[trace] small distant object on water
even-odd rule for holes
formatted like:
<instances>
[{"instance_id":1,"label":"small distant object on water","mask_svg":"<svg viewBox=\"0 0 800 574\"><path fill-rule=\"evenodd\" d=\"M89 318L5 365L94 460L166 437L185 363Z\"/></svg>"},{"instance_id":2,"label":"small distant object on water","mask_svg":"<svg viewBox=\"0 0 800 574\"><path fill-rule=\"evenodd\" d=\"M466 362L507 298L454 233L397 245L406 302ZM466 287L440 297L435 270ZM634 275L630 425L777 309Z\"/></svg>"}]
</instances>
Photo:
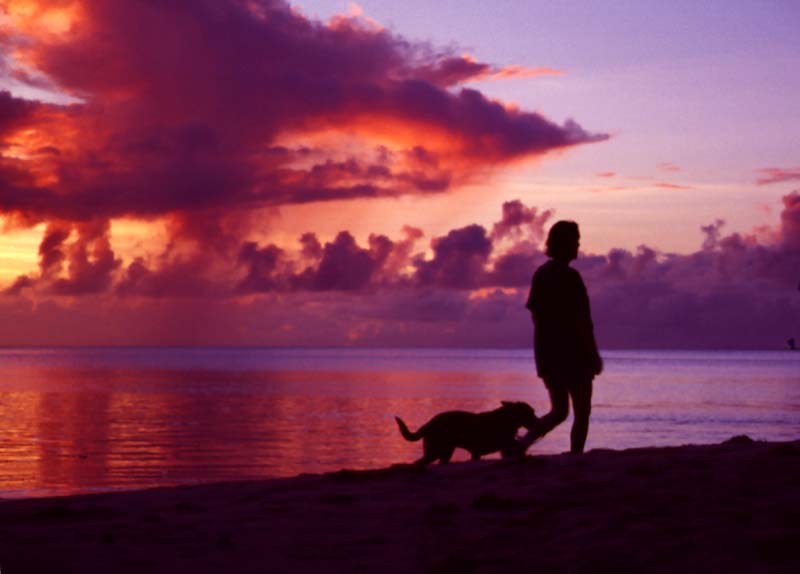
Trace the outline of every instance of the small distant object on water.
<instances>
[{"instance_id":1,"label":"small distant object on water","mask_svg":"<svg viewBox=\"0 0 800 574\"><path fill-rule=\"evenodd\" d=\"M789 338L787 341L789 351L790 350L797 350L795 338Z\"/></svg>"}]
</instances>

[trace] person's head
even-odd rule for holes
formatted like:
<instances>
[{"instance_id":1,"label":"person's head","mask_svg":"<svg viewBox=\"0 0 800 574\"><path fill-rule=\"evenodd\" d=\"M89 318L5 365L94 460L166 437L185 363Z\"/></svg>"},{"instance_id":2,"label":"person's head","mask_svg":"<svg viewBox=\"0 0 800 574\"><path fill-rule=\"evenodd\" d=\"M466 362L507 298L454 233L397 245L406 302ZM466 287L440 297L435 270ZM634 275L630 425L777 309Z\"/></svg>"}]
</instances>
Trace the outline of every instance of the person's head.
<instances>
[{"instance_id":1,"label":"person's head","mask_svg":"<svg viewBox=\"0 0 800 574\"><path fill-rule=\"evenodd\" d=\"M580 236L578 225L573 221L566 221L562 220L555 223L550 229L546 242L546 252L547 256L553 259L569 262L577 258Z\"/></svg>"}]
</instances>

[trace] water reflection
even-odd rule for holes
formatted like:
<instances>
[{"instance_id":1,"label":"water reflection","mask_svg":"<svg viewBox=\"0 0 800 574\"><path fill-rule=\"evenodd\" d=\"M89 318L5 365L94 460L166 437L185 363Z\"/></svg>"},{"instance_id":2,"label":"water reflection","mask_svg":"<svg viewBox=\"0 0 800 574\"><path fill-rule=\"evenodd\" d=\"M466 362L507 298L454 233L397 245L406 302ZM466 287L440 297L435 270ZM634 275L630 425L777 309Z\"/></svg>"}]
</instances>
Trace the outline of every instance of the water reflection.
<instances>
[{"instance_id":1,"label":"water reflection","mask_svg":"<svg viewBox=\"0 0 800 574\"><path fill-rule=\"evenodd\" d=\"M483 362L459 353L443 358L434 354L389 354L384 363L356 353L352 370L343 369L347 362L332 353L315 362L296 356L278 369L255 352L212 352L211 358L198 351L46 351L41 354L0 351L0 496L25 496L296 475L348 468L373 468L418 459L421 445L401 440L392 416L401 415L413 429L440 411L455 409L478 411L494 409L502 399L525 400L542 410L548 403L543 386L535 380L527 351L513 356L487 352ZM625 355L607 360L607 372L597 384L588 448L617 448L719 441L741 433L769 440L793 439L800 430L800 396L795 362L771 371L761 357L731 367L730 360L704 363L694 355L677 359ZM568 425L563 425L532 449L537 452L560 452L568 448ZM468 455L457 450L456 460L466 460Z\"/></svg>"},{"instance_id":2,"label":"water reflection","mask_svg":"<svg viewBox=\"0 0 800 574\"><path fill-rule=\"evenodd\" d=\"M0 392L0 424L4 430L0 448L0 496L74 493L108 489L149 487L161 485L260 478L322 472L342 468L373 468L418 458L418 448L399 439L392 415L401 413L410 421L421 423L440 410L454 409L483 410L493 407L503 397L493 396L497 389L478 387L468 376L451 387L453 396L436 399L424 394L454 378L454 374L381 373L379 377L357 373L303 372L224 372L160 370L84 369L60 371L51 367L36 369L28 365L25 372L16 372L12 378L34 390ZM486 399L464 398L465 388L479 395L485 393Z\"/></svg>"}]
</instances>

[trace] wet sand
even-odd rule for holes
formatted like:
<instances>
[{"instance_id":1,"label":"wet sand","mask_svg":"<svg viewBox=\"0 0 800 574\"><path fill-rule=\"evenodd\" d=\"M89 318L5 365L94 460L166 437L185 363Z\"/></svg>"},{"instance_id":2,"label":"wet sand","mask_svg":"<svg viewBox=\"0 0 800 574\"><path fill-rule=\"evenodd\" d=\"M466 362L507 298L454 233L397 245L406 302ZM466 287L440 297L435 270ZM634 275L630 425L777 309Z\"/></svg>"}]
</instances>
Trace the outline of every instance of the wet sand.
<instances>
[{"instance_id":1,"label":"wet sand","mask_svg":"<svg viewBox=\"0 0 800 574\"><path fill-rule=\"evenodd\" d=\"M529 456L519 461L490 460L420 468L404 465L376 471L349 471L285 479L170 488L44 499L0 501L0 568L3 573L70 572L216 572L404 572L556 572L800 572L800 441L781 443L754 442L743 436L718 445L589 452L584 455Z\"/></svg>"}]
</instances>

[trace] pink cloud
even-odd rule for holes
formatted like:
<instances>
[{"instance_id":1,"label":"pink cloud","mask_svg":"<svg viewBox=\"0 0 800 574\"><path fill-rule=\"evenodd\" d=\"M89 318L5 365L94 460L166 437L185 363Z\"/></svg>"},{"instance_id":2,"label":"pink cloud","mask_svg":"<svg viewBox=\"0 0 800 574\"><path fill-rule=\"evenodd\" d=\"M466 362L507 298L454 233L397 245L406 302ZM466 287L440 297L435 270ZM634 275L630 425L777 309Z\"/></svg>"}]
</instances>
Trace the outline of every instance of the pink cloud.
<instances>
[{"instance_id":1,"label":"pink cloud","mask_svg":"<svg viewBox=\"0 0 800 574\"><path fill-rule=\"evenodd\" d=\"M539 211L537 208L525 206L520 200L506 201L502 206L502 218L492 227L492 238L497 239L512 238L518 240L522 238L529 238L539 241L545 236L544 226L554 213L550 210Z\"/></svg>"},{"instance_id":2,"label":"pink cloud","mask_svg":"<svg viewBox=\"0 0 800 574\"><path fill-rule=\"evenodd\" d=\"M346 17L327 24L306 19L280 1L147 3L95 0L80 3L72 32L54 36L23 25L2 49L8 62L12 53L57 89L82 101L68 106L23 100L0 90L0 213L26 225L46 223L37 270L12 281L0 302L7 320L0 330L0 343L79 344L347 344L347 333L371 333L370 344L528 345L531 325L522 306L532 270L543 261L542 240L553 213L515 201L506 203L493 226L467 225L428 239L411 226L398 237L375 235L360 243L348 229L322 242L311 224L294 249L252 240L250 214L266 206L445 192L506 163L608 138L570 121L558 125L539 113L517 109L460 85L472 80L546 72L479 63ZM577 262L591 291L601 346L771 346L796 328L800 233L800 203L797 192L785 196L779 224L771 234L725 234L721 221L703 228L704 244L689 255L661 253L651 247L583 255ZM165 222L169 236L161 254L122 259L110 242L110 221L121 216ZM359 145L345 153L319 135L356 132ZM797 169L767 168L759 184L795 181ZM674 183L656 182L655 187L683 189ZM62 5L55 0L38 4L41 9ZM679 171L675 164L663 163L661 171Z\"/></svg>"},{"instance_id":3,"label":"pink cloud","mask_svg":"<svg viewBox=\"0 0 800 574\"><path fill-rule=\"evenodd\" d=\"M788 249L793 249L800 250L800 191L795 191L783 197L783 210L781 213L781 236L783 245Z\"/></svg>"},{"instance_id":4,"label":"pink cloud","mask_svg":"<svg viewBox=\"0 0 800 574\"><path fill-rule=\"evenodd\" d=\"M656 182L652 186L660 189L677 190L685 190L694 189L690 186L677 184L666 182Z\"/></svg>"},{"instance_id":5,"label":"pink cloud","mask_svg":"<svg viewBox=\"0 0 800 574\"><path fill-rule=\"evenodd\" d=\"M446 193L511 162L609 138L607 134L590 132L571 119L559 125L537 112L522 110L460 85L471 79L556 73L552 70L491 66L401 36L356 17L339 17L326 24L303 17L281 0L153 3L104 0L75 1L65 13L61 0L40 0L9 19L1 55L10 73L79 100L71 105L27 101L0 90L0 214L28 226L40 223L72 230L51 255L65 263L51 276L44 272L17 282L16 292L37 288L63 294L102 290L110 280L121 293L148 293L154 297L227 292L233 279L221 287L215 276L232 261L247 262L252 269L239 288L260 293L270 284L269 274L289 275L281 265L267 273L273 253L248 243L254 211L275 206L335 200L364 200L405 195ZM158 257L129 256L124 262L111 250L107 235L91 235L89 228L108 229L111 221L121 217L167 222L168 248ZM50 10L74 19L55 34L36 17ZM397 263L396 253L373 269L378 276ZM346 148L335 138L355 133L357 144ZM337 285L336 281L319 278L317 285Z\"/></svg>"},{"instance_id":6,"label":"pink cloud","mask_svg":"<svg viewBox=\"0 0 800 574\"><path fill-rule=\"evenodd\" d=\"M470 81L495 81L522 78L529 78L545 76L560 76L565 74L562 70L545 67L529 67L517 65L495 66L477 61L468 55L460 56L444 56L429 64L423 64L414 71L416 75L434 84L442 86L453 86Z\"/></svg>"},{"instance_id":7,"label":"pink cloud","mask_svg":"<svg viewBox=\"0 0 800 574\"><path fill-rule=\"evenodd\" d=\"M486 264L492 251L492 242L485 229L481 226L473 224L463 228L451 230L446 236L433 239L431 246L435 255L430 261L417 257L414 263L417 281L423 285L432 285L457 289L470 289L480 286L483 282Z\"/></svg>"},{"instance_id":8,"label":"pink cloud","mask_svg":"<svg viewBox=\"0 0 800 574\"><path fill-rule=\"evenodd\" d=\"M672 173L676 173L682 171L680 166L671 162L663 162L658 165L658 169L663 172Z\"/></svg>"},{"instance_id":9,"label":"pink cloud","mask_svg":"<svg viewBox=\"0 0 800 574\"><path fill-rule=\"evenodd\" d=\"M487 79L494 80L500 80L516 78L529 78L545 76L560 76L564 75L564 71L546 67L528 67L516 65L510 65L493 70L487 77Z\"/></svg>"},{"instance_id":10,"label":"pink cloud","mask_svg":"<svg viewBox=\"0 0 800 574\"><path fill-rule=\"evenodd\" d=\"M49 161L49 183L25 187L5 177L9 189L0 206L4 212L23 211L41 218L79 219L88 217L146 216L200 208L225 208L444 191L451 187L454 166L462 173L565 147L608 139L605 134L591 134L571 120L560 126L535 113L509 108L472 89L449 89L474 74L495 73L492 67L452 56L347 17L327 25L304 18L279 0L258 2L178 2L165 6L97 0L78 4L78 22L70 33L56 40L34 29L20 30L20 40L13 45L25 62L50 79L54 87L87 102L70 108L26 102L4 93L0 99L0 134L14 127L32 127L61 136L46 144L55 154ZM333 159L333 150L319 150L323 161L308 167L300 151L274 146L277 139L340 129L361 130L367 139L377 130L389 136L403 129L418 147L435 132L448 140L448 154L424 169L411 169L407 157ZM51 112L30 125L36 107ZM16 168L30 171L36 166L29 162ZM57 4L41 1L42 11Z\"/></svg>"},{"instance_id":11,"label":"pink cloud","mask_svg":"<svg viewBox=\"0 0 800 574\"><path fill-rule=\"evenodd\" d=\"M154 270L137 261L123 269L114 266L114 258L103 255L103 227L79 230L54 226L47 231L39 277L21 277L5 294L22 307L30 290L71 294L73 308L88 309L81 301L93 301L132 322L131 332L142 332L136 318L125 310L133 300L145 317L166 307L191 308L189 301L204 301L206 316L231 330L203 337L176 324L171 341L237 344L249 332L252 344L307 344L528 345L531 330L523 305L533 270L544 261L543 232L551 214L515 201L506 203L491 232L479 224L456 228L423 244L420 231L408 227L400 239L374 235L362 246L346 231L324 245L311 233L302 236L295 254L267 244L246 243L224 273L214 273L198 259L174 259ZM770 234L725 234L722 219L702 227L702 246L691 254L669 254L644 245L634 251L614 249L602 254L583 253L575 263L589 288L599 341L603 347L732 348L778 348L796 332L800 301L797 293L800 267L800 193L785 195L779 224ZM283 326L260 334L247 310L256 309L268 323ZM68 274L72 291L55 272L60 266L75 267ZM49 308L66 322L57 297ZM233 329L230 317L237 317L243 324ZM357 333L370 333L368 340L359 340ZM38 309L35 321L47 321Z\"/></svg>"},{"instance_id":12,"label":"pink cloud","mask_svg":"<svg viewBox=\"0 0 800 574\"><path fill-rule=\"evenodd\" d=\"M800 168L779 168L771 167L757 170L761 175L757 180L757 185L767 185L787 182L800 181Z\"/></svg>"}]
</instances>

